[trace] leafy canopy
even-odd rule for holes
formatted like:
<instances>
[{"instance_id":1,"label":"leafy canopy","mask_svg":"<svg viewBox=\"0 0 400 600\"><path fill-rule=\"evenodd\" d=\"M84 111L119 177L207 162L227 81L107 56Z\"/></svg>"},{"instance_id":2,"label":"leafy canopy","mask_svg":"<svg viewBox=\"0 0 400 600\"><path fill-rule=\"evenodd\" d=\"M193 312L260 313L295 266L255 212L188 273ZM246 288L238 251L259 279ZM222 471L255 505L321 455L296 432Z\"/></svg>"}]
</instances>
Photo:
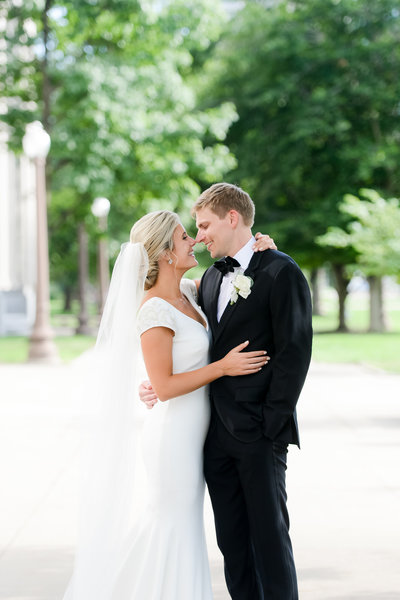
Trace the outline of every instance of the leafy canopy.
<instances>
[{"instance_id":1,"label":"leafy canopy","mask_svg":"<svg viewBox=\"0 0 400 600\"><path fill-rule=\"evenodd\" d=\"M314 244L315 237L323 233L328 225L345 226L347 217L338 207L345 193L356 193L361 188L376 188L386 194L399 196L400 190L400 108L400 44L400 13L397 0L325 0L276 1L248 1L229 23L206 66L208 81L203 98L204 106L225 101L234 101L239 119L230 126L227 140L239 163L229 176L231 181L241 184L254 198L257 209L257 226L272 233L280 247L293 254L303 265L316 266L327 260L347 262L353 259L352 253L344 249L332 255L331 251Z\"/></svg>"},{"instance_id":2,"label":"leafy canopy","mask_svg":"<svg viewBox=\"0 0 400 600\"><path fill-rule=\"evenodd\" d=\"M340 248L351 246L357 252L356 263L366 276L399 275L400 255L400 201L396 198L385 199L375 190L365 189L360 191L361 198L347 194L340 206L340 210L351 219L346 230L335 227L329 228L326 234L318 238L318 244Z\"/></svg>"}]
</instances>

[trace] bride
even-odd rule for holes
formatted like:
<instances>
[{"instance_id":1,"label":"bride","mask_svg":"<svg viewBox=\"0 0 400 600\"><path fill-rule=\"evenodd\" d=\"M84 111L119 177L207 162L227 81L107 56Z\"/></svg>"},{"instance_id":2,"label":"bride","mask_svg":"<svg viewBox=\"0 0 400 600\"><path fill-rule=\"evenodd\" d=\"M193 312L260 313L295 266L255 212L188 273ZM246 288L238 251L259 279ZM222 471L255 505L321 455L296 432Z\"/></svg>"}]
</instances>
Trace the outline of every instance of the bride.
<instances>
[{"instance_id":1,"label":"bride","mask_svg":"<svg viewBox=\"0 0 400 600\"><path fill-rule=\"evenodd\" d=\"M203 446L209 423L209 405L205 385L220 377L255 373L266 365L269 359L265 351L245 352L247 341L234 348L221 360L208 364L209 334L207 319L197 304L197 284L193 281L182 278L186 271L198 264L193 252L194 240L186 233L176 213L165 210L147 214L132 227L129 243L124 245L115 265L96 345L94 371L90 392L100 410L85 477L81 506L79 540L73 576L63 600L212 600L212 595L203 521L204 481L202 463ZM135 399L141 356L156 394L160 400L141 424ZM137 478L142 463L146 477L146 505L139 510L142 481Z\"/></svg>"}]
</instances>

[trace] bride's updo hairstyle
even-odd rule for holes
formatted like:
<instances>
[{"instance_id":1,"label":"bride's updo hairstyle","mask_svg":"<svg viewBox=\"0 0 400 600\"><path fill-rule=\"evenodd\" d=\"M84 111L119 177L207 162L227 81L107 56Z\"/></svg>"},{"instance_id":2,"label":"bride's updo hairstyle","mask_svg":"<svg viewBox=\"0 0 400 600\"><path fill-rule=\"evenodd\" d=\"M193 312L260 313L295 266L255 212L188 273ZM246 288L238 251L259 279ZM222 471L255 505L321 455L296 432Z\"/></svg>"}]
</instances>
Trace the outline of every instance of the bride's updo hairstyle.
<instances>
[{"instance_id":1,"label":"bride's updo hairstyle","mask_svg":"<svg viewBox=\"0 0 400 600\"><path fill-rule=\"evenodd\" d=\"M165 210L161 210L147 214L137 221L133 226L130 233L130 243L143 243L148 255L149 267L145 282L145 290L148 290L155 285L158 276L159 268L159 261L163 252L167 250L173 251L173 235L176 228L180 224L180 220L177 214L171 211Z\"/></svg>"}]
</instances>

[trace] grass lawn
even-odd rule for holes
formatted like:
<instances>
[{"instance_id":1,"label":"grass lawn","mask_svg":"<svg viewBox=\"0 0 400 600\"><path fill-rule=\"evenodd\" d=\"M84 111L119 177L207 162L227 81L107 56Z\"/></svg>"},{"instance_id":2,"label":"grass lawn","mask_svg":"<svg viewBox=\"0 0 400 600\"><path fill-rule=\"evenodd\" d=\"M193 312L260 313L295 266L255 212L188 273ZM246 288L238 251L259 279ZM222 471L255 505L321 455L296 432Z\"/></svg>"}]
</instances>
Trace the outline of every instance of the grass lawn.
<instances>
[{"instance_id":1,"label":"grass lawn","mask_svg":"<svg viewBox=\"0 0 400 600\"><path fill-rule=\"evenodd\" d=\"M345 363L354 363L366 365L382 369L391 372L400 373L400 332L395 333L376 334L372 333L315 333L313 343L313 360L320 362Z\"/></svg>"},{"instance_id":2,"label":"grass lawn","mask_svg":"<svg viewBox=\"0 0 400 600\"><path fill-rule=\"evenodd\" d=\"M64 336L55 338L55 342L62 362L69 362L93 346L95 342L95 337L75 335L73 336ZM0 337L0 363L21 363L26 361L28 356L28 339L24 337Z\"/></svg>"},{"instance_id":3,"label":"grass lawn","mask_svg":"<svg viewBox=\"0 0 400 600\"><path fill-rule=\"evenodd\" d=\"M400 298L396 296L389 297L386 302L386 310L388 325L388 332L383 334L366 333L368 326L368 297L355 294L350 295L347 302L347 322L351 333L334 333L337 326L337 303L335 294L329 293L322 301L323 316L314 317L313 324L314 329L313 360L317 362L348 363L363 364L396 373L400 373ZM94 345L94 338L89 336L63 335L55 339L61 359L65 362L69 362ZM19 337L0 338L0 362L19 363L26 361L28 353L28 339ZM73 328L76 324L76 317L72 315L64 315L52 307L52 322L55 327L69 327ZM96 324L93 316L92 326Z\"/></svg>"},{"instance_id":4,"label":"grass lawn","mask_svg":"<svg viewBox=\"0 0 400 600\"><path fill-rule=\"evenodd\" d=\"M322 304L323 316L314 316L313 321L314 334L313 349L313 359L318 362L347 363L354 363L367 365L400 374L400 298L396 295L392 295L385 299L385 312L387 320L387 332L383 334L375 333L367 333L369 312L368 297L364 294L350 294L346 304L347 314L346 318L350 333L334 333L337 326L337 301L335 293L330 293L324 296Z\"/></svg>"}]
</instances>

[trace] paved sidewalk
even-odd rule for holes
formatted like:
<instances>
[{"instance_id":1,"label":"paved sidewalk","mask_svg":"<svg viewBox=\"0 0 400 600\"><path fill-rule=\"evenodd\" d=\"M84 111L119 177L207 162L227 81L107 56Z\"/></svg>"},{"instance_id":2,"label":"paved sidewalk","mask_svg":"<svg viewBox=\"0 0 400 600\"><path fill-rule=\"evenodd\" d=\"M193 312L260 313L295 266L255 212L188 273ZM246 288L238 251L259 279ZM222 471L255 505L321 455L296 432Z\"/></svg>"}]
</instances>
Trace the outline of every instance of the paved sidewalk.
<instances>
[{"instance_id":1,"label":"paved sidewalk","mask_svg":"<svg viewBox=\"0 0 400 600\"><path fill-rule=\"evenodd\" d=\"M359 367L313 364L299 404L299 417L302 436L302 452L292 447L289 456L288 483L289 505L301 600L400 600L400 376L389 375ZM75 537L79 408L71 396L74 372L70 366L45 367L0 365L0 506L0 600L60 600L71 572ZM229 600L223 579L221 559L215 543L211 510L208 501L206 507L207 531L216 600Z\"/></svg>"}]
</instances>

